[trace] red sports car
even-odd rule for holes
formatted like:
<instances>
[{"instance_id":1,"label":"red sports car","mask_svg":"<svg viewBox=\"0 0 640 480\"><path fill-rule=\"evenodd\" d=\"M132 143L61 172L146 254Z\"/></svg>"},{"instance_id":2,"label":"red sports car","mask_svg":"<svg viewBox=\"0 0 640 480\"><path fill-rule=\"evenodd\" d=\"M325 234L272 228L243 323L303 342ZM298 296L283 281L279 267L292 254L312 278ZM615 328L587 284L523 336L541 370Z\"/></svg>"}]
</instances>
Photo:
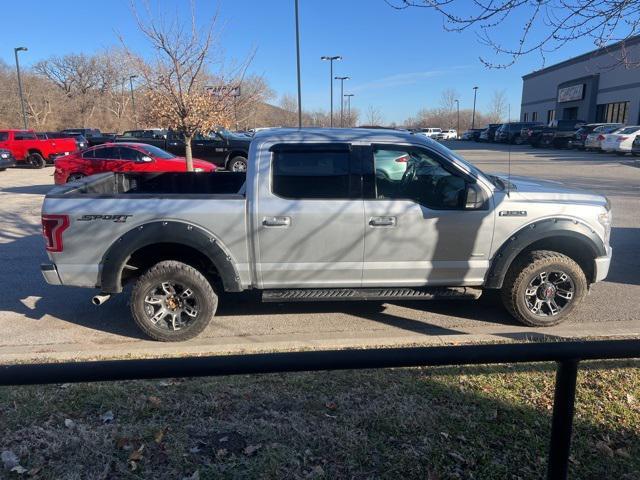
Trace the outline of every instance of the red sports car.
<instances>
[{"instance_id":1,"label":"red sports car","mask_svg":"<svg viewBox=\"0 0 640 480\"><path fill-rule=\"evenodd\" d=\"M58 185L77 180L86 176L104 172L186 172L186 160L182 157L178 157L155 146L138 143L106 143L56 159L55 163L54 182ZM216 166L211 163L193 158L194 171L203 172L212 172L216 170Z\"/></svg>"}]
</instances>

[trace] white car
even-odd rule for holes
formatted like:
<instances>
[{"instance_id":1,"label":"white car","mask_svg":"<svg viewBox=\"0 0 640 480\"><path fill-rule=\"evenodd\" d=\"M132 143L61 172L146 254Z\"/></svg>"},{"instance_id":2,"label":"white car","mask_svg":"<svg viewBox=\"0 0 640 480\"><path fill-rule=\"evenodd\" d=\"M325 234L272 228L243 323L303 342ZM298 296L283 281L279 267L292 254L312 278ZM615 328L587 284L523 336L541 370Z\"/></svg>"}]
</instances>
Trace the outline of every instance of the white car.
<instances>
[{"instance_id":1,"label":"white car","mask_svg":"<svg viewBox=\"0 0 640 480\"><path fill-rule=\"evenodd\" d=\"M443 133L441 128L422 128L418 133L430 138L435 139L442 139L444 138Z\"/></svg>"},{"instance_id":2,"label":"white car","mask_svg":"<svg viewBox=\"0 0 640 480\"><path fill-rule=\"evenodd\" d=\"M605 135L601 143L601 150L608 152L614 152L620 155L623 155L631 152L633 142L638 135L640 135L640 126L627 126L613 133Z\"/></svg>"},{"instance_id":3,"label":"white car","mask_svg":"<svg viewBox=\"0 0 640 480\"><path fill-rule=\"evenodd\" d=\"M453 139L457 139L458 137L457 131L454 129L443 130L443 139L446 140Z\"/></svg>"},{"instance_id":4,"label":"white car","mask_svg":"<svg viewBox=\"0 0 640 480\"><path fill-rule=\"evenodd\" d=\"M601 144L604 139L606 134L616 133L620 130L624 129L624 126L620 124L604 124L597 127L590 133L586 137L584 142L584 146L586 150L601 150Z\"/></svg>"}]
</instances>

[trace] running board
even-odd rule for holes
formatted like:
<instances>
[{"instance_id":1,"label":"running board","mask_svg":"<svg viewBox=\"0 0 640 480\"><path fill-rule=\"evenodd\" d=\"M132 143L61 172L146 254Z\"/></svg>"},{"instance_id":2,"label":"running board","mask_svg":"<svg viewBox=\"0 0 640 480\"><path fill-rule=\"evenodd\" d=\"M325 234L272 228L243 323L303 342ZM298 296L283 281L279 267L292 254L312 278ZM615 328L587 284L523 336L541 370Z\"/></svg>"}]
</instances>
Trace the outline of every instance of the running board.
<instances>
[{"instance_id":1,"label":"running board","mask_svg":"<svg viewBox=\"0 0 640 480\"><path fill-rule=\"evenodd\" d=\"M481 295L482 291L476 288L464 287L433 287L411 288L402 287L398 288L346 288L324 289L283 289L265 290L262 294L262 301L266 303L275 302L301 302L324 301L365 301L402 300L477 300Z\"/></svg>"}]
</instances>

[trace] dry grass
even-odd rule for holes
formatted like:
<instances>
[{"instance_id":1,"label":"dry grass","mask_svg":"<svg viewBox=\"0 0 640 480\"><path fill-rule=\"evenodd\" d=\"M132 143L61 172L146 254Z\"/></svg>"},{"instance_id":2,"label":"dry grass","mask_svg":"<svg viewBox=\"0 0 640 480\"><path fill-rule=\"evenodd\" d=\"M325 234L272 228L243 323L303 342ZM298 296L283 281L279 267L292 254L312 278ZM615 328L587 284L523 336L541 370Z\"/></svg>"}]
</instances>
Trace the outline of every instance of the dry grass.
<instances>
[{"instance_id":1,"label":"dry grass","mask_svg":"<svg viewBox=\"0 0 640 480\"><path fill-rule=\"evenodd\" d=\"M506 366L442 368L245 376L167 381L143 381L0 389L0 451L13 451L26 471L21 475L0 469L0 477L56 479L133 478L175 479L190 478L348 478L495 479L536 479L544 477L554 381L554 365ZM586 363L580 374L571 473L574 479L640 479L640 362Z\"/></svg>"}]
</instances>

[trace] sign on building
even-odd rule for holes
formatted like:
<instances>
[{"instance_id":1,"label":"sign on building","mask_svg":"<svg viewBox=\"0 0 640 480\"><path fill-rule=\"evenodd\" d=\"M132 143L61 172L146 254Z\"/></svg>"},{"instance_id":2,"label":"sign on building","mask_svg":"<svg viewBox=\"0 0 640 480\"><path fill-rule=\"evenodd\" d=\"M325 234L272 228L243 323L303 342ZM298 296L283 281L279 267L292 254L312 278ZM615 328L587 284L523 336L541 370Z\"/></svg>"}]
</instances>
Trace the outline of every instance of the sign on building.
<instances>
[{"instance_id":1,"label":"sign on building","mask_svg":"<svg viewBox=\"0 0 640 480\"><path fill-rule=\"evenodd\" d=\"M583 99L585 84L578 84L558 89L558 103L579 100Z\"/></svg>"}]
</instances>

